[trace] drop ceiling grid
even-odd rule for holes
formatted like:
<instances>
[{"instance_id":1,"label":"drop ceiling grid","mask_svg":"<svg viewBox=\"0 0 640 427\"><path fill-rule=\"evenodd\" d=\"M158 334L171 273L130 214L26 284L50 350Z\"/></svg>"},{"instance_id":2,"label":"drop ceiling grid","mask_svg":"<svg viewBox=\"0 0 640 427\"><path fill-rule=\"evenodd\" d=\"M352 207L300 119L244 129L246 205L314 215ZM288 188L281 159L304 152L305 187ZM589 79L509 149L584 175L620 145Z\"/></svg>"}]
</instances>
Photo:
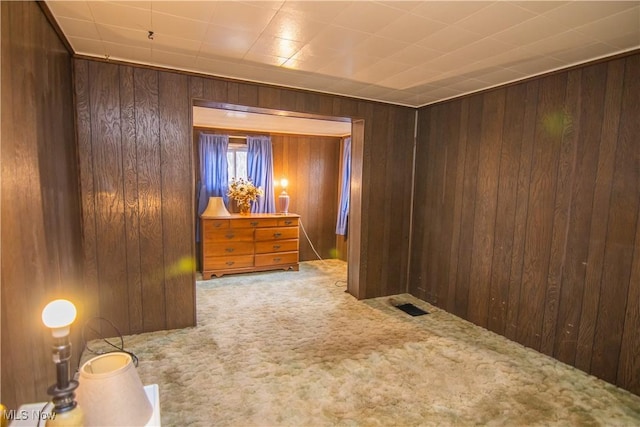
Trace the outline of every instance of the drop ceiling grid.
<instances>
[{"instance_id":1,"label":"drop ceiling grid","mask_svg":"<svg viewBox=\"0 0 640 427\"><path fill-rule=\"evenodd\" d=\"M503 1L481 2L307 2L285 1L259 2L175 2L170 1L122 2L88 1L69 2L48 0L47 4L77 53L228 77L282 85L417 107L429 103L480 90L605 56L640 47L640 1L568 2L521 2ZM146 37L151 28L154 32L153 41Z\"/></svg>"}]
</instances>

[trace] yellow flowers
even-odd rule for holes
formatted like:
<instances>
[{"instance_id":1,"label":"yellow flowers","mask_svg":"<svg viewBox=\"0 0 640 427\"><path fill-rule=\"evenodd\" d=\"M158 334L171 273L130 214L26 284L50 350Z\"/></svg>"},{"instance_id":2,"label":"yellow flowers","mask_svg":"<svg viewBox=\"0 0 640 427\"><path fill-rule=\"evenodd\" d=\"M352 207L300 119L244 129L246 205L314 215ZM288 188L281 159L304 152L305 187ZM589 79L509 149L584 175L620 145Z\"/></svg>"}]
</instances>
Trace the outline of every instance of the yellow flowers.
<instances>
[{"instance_id":1,"label":"yellow flowers","mask_svg":"<svg viewBox=\"0 0 640 427\"><path fill-rule=\"evenodd\" d=\"M237 179L232 177L231 185L230 183L227 195L232 199L236 201L241 213L248 213L250 208L250 203L256 201L258 197L262 196L264 193L260 187L255 187L251 181L245 180L242 178Z\"/></svg>"}]
</instances>

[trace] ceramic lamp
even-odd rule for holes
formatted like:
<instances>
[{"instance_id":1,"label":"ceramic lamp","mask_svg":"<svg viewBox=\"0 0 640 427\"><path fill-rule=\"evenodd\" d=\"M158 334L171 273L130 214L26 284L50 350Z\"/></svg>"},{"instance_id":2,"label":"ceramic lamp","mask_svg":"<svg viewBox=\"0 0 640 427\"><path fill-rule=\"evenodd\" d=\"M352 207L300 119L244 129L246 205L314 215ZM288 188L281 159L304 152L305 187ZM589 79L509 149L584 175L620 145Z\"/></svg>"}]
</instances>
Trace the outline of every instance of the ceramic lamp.
<instances>
[{"instance_id":1,"label":"ceramic lamp","mask_svg":"<svg viewBox=\"0 0 640 427\"><path fill-rule=\"evenodd\" d=\"M222 197L210 197L207 207L200 217L204 218L208 218L224 216L230 216L230 214L226 208Z\"/></svg>"},{"instance_id":2,"label":"ceramic lamp","mask_svg":"<svg viewBox=\"0 0 640 427\"><path fill-rule=\"evenodd\" d=\"M77 399L84 412L86 426L145 426L153 414L153 408L145 393L144 388L130 355L123 352L112 352L95 357L83 364L80 370L79 386L77 392Z\"/></svg>"},{"instance_id":3,"label":"ceramic lamp","mask_svg":"<svg viewBox=\"0 0 640 427\"><path fill-rule=\"evenodd\" d=\"M283 189L281 193L278 198L278 207L279 213L286 214L288 213L290 198L286 191L286 188L288 184L288 180L283 178L280 183Z\"/></svg>"}]
</instances>

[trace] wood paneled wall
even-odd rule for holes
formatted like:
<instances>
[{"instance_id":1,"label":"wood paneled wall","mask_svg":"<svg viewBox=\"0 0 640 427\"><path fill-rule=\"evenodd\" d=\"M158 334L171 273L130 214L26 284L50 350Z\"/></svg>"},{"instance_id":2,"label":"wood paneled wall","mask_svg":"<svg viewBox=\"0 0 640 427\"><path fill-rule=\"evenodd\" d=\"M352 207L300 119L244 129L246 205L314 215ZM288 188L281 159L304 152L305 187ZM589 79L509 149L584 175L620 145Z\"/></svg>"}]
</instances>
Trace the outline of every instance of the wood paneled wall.
<instances>
[{"instance_id":1,"label":"wood paneled wall","mask_svg":"<svg viewBox=\"0 0 640 427\"><path fill-rule=\"evenodd\" d=\"M640 54L636 54L575 69L420 109L419 119L412 257L410 271L410 292L457 315L640 395L640 105Z\"/></svg>"},{"instance_id":2,"label":"wood paneled wall","mask_svg":"<svg viewBox=\"0 0 640 427\"><path fill-rule=\"evenodd\" d=\"M63 297L71 300L77 305L79 317L73 329L74 353L73 364L77 363L79 327L82 323L83 305L81 286L81 257L80 210L77 176L71 70L71 57L36 2L1 2L2 76L1 156L2 160L1 223L1 373L0 401L15 410L20 404L48 400L46 389L56 381L55 368L50 356L51 334L41 323L41 311L50 300Z\"/></svg>"},{"instance_id":3,"label":"wood paneled wall","mask_svg":"<svg viewBox=\"0 0 640 427\"><path fill-rule=\"evenodd\" d=\"M89 304L91 313L114 320L124 334L185 326L195 324L194 279L194 217L191 107L196 100L331 116L364 118L365 126L361 181L356 182L363 206L361 220L355 225L362 235L359 250L361 261L351 268L359 269L357 277L367 286L356 294L360 298L406 292L409 224L408 217L396 213L409 211L410 203L414 109L308 92L170 72L135 66L78 58L75 62L75 71L85 258L87 287L93 297Z\"/></svg>"},{"instance_id":4,"label":"wood paneled wall","mask_svg":"<svg viewBox=\"0 0 640 427\"><path fill-rule=\"evenodd\" d=\"M301 215L301 221L308 236L319 255L324 259L336 258L336 236L335 231L338 203L340 151L340 138L315 136L289 135L272 135L274 163L274 175L276 180L283 176L289 180L287 192L290 196L290 211ZM318 259L306 237L301 230L300 241L300 260L305 261ZM276 186L276 201L281 188Z\"/></svg>"},{"instance_id":5,"label":"wood paneled wall","mask_svg":"<svg viewBox=\"0 0 640 427\"><path fill-rule=\"evenodd\" d=\"M185 327L195 325L194 246L193 172L191 146L191 104L188 96L188 79L186 75L93 61L75 60L75 84L78 124L85 264L85 281L89 299L87 303L91 314L110 319L123 334Z\"/></svg>"}]
</instances>

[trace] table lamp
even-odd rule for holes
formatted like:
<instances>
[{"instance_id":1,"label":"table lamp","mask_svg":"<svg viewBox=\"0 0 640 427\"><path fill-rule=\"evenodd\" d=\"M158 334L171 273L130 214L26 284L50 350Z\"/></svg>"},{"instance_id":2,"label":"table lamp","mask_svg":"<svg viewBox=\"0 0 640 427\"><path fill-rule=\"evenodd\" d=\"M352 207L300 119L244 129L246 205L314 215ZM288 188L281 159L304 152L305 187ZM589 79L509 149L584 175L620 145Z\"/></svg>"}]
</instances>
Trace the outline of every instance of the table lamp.
<instances>
[{"instance_id":1,"label":"table lamp","mask_svg":"<svg viewBox=\"0 0 640 427\"><path fill-rule=\"evenodd\" d=\"M278 198L279 212L286 215L288 212L290 198L286 191L288 184L288 180L284 178L280 179L280 184L283 189L281 193Z\"/></svg>"},{"instance_id":2,"label":"table lamp","mask_svg":"<svg viewBox=\"0 0 640 427\"><path fill-rule=\"evenodd\" d=\"M45 326L51 329L53 339L52 352L52 358L56 366L57 382L46 390L53 400L55 417L46 421L46 426L84 426L84 415L75 400L75 392L79 382L69 379L69 361L71 357L71 343L69 338L70 326L75 319L77 313L75 307L69 300L57 299L46 305L42 312L42 320Z\"/></svg>"},{"instance_id":3,"label":"table lamp","mask_svg":"<svg viewBox=\"0 0 640 427\"><path fill-rule=\"evenodd\" d=\"M84 363L80 369L80 385L78 391L78 400L84 411L86 427L109 426L109 427L122 426L130 427L146 425L153 415L153 407L147 396L130 354L116 351L97 356Z\"/></svg>"},{"instance_id":4,"label":"table lamp","mask_svg":"<svg viewBox=\"0 0 640 427\"><path fill-rule=\"evenodd\" d=\"M203 218L209 218L223 216L230 216L229 212L226 208L222 197L210 197L206 209L201 216Z\"/></svg>"}]
</instances>

